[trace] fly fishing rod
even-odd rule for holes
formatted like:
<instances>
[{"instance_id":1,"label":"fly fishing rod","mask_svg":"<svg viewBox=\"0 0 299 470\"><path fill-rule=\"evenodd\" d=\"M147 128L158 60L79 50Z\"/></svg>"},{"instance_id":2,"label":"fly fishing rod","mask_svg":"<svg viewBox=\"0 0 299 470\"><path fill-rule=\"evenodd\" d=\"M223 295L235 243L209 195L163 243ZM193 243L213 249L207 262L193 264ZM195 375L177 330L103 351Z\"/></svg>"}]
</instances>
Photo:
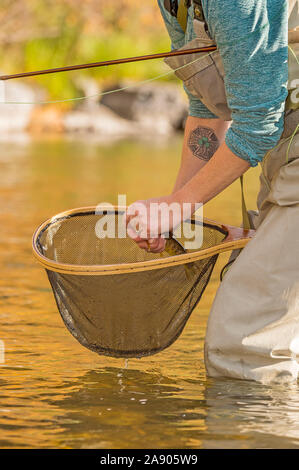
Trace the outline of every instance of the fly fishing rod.
<instances>
[{"instance_id":1,"label":"fly fishing rod","mask_svg":"<svg viewBox=\"0 0 299 470\"><path fill-rule=\"evenodd\" d=\"M148 60L157 59L176 56L187 55L195 53L213 52L218 48L215 46L207 46L209 47L195 48L183 50L177 50L168 52L139 56L98 62L83 64L54 68L35 71L18 73L17 74L5 75L0 76L0 80L4 81L12 79L29 77L54 73L86 69L120 64L130 63Z\"/></svg>"}]
</instances>

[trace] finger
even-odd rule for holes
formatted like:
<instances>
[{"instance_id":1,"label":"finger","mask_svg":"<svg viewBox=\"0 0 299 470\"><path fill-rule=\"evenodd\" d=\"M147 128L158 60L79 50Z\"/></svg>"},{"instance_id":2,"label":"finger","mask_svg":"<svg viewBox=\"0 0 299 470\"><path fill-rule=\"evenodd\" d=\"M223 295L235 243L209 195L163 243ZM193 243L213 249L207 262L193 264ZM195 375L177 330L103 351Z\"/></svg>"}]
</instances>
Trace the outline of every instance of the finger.
<instances>
[{"instance_id":1,"label":"finger","mask_svg":"<svg viewBox=\"0 0 299 470\"><path fill-rule=\"evenodd\" d=\"M135 229L132 226L128 225L127 228L127 232L128 236L134 240L134 241L138 242L142 240L139 236Z\"/></svg>"},{"instance_id":2,"label":"finger","mask_svg":"<svg viewBox=\"0 0 299 470\"><path fill-rule=\"evenodd\" d=\"M143 239L148 239L148 237L146 233L142 228L141 224L136 219L136 217L133 217L134 220L132 222L132 218L131 220L127 226L127 234L128 234L130 238L134 239L135 241L139 241Z\"/></svg>"},{"instance_id":3,"label":"finger","mask_svg":"<svg viewBox=\"0 0 299 470\"><path fill-rule=\"evenodd\" d=\"M137 215L138 217L138 207L140 203L137 200L136 202L127 207L125 214L125 222L127 227L128 225L132 219L134 219Z\"/></svg>"},{"instance_id":4,"label":"finger","mask_svg":"<svg viewBox=\"0 0 299 470\"><path fill-rule=\"evenodd\" d=\"M149 239L148 242L150 250L151 251L156 250L159 245L159 238L155 238L153 239Z\"/></svg>"},{"instance_id":5,"label":"finger","mask_svg":"<svg viewBox=\"0 0 299 470\"><path fill-rule=\"evenodd\" d=\"M127 209L125 213L125 217L126 225L128 225L132 219L141 214L143 209L144 211L145 201L140 200L136 201L127 207Z\"/></svg>"},{"instance_id":6,"label":"finger","mask_svg":"<svg viewBox=\"0 0 299 470\"><path fill-rule=\"evenodd\" d=\"M146 240L142 240L142 241L137 242L138 247L147 251L149 251L149 245L147 241Z\"/></svg>"},{"instance_id":7,"label":"finger","mask_svg":"<svg viewBox=\"0 0 299 470\"><path fill-rule=\"evenodd\" d=\"M158 241L154 248L151 247L151 251L155 253L159 253L163 252L165 248L166 240L164 238L160 237L161 238L157 239Z\"/></svg>"},{"instance_id":8,"label":"finger","mask_svg":"<svg viewBox=\"0 0 299 470\"><path fill-rule=\"evenodd\" d=\"M132 234L130 230L129 227L127 231L130 237L139 247L148 251L149 251L149 244L147 239L143 238L139 237L141 236L136 235L135 231L132 232Z\"/></svg>"},{"instance_id":9,"label":"finger","mask_svg":"<svg viewBox=\"0 0 299 470\"><path fill-rule=\"evenodd\" d=\"M131 220L135 217L136 217L137 213L137 210L135 210L133 214L133 211L130 212L126 211L125 216L125 225L128 226Z\"/></svg>"},{"instance_id":10,"label":"finger","mask_svg":"<svg viewBox=\"0 0 299 470\"><path fill-rule=\"evenodd\" d=\"M134 223L129 223L127 227L127 234L128 234L130 238L134 239L136 241L143 240L141 239L146 240L150 238L150 235L147 230L143 227L142 223L136 222L136 219L134 219Z\"/></svg>"}]
</instances>

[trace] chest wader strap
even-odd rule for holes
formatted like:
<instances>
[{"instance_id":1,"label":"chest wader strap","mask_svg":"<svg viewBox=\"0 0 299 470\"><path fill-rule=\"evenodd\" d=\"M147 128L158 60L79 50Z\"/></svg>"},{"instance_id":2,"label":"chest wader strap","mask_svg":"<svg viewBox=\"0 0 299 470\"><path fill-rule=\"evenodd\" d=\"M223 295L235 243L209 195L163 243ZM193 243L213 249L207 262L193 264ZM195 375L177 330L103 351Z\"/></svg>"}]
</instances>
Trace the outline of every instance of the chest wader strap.
<instances>
[{"instance_id":1,"label":"chest wader strap","mask_svg":"<svg viewBox=\"0 0 299 470\"><path fill-rule=\"evenodd\" d=\"M244 179L243 175L241 176L240 177L241 192L242 208L242 218L243 228L247 230L251 229L252 228L248 214L245 198L244 191Z\"/></svg>"},{"instance_id":2,"label":"chest wader strap","mask_svg":"<svg viewBox=\"0 0 299 470\"><path fill-rule=\"evenodd\" d=\"M184 32L186 32L187 24L188 13L188 9L187 5L186 0L180 0L177 13L177 20L181 27Z\"/></svg>"},{"instance_id":3,"label":"chest wader strap","mask_svg":"<svg viewBox=\"0 0 299 470\"><path fill-rule=\"evenodd\" d=\"M184 32L186 32L188 15L188 7L193 3L194 11L194 18L203 23L204 23L205 29L208 34L208 29L207 22L206 22L204 14L201 0L193 0L193 2L189 0L180 0L177 12L177 20L181 27Z\"/></svg>"},{"instance_id":4,"label":"chest wader strap","mask_svg":"<svg viewBox=\"0 0 299 470\"><path fill-rule=\"evenodd\" d=\"M243 175L241 176L240 177L241 193L242 209L242 225L244 229L254 229L254 227L250 220L249 215L247 209L244 192L244 179ZM242 250L242 247L241 249L237 249L232 251L231 255L228 262L227 263L222 269L220 275L220 281L222 281L225 275L231 266L239 255Z\"/></svg>"}]
</instances>

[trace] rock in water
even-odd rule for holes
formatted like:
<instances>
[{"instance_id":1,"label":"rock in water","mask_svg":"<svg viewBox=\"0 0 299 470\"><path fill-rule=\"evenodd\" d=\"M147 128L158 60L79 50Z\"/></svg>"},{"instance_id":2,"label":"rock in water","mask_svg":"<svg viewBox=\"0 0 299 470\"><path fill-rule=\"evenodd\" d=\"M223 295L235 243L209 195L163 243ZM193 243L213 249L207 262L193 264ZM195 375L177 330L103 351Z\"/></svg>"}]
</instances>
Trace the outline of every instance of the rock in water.
<instances>
[{"instance_id":1,"label":"rock in water","mask_svg":"<svg viewBox=\"0 0 299 470\"><path fill-rule=\"evenodd\" d=\"M135 86L131 88L114 93L105 95L101 98L101 103L108 107L120 116L126 119L138 122L148 127L158 127L165 130L163 133L170 133L170 131L183 129L186 118L188 114L188 106L180 87L174 84L144 84L141 86ZM116 84L108 89L104 89L103 93L113 89L120 88L127 86L129 84Z\"/></svg>"}]
</instances>

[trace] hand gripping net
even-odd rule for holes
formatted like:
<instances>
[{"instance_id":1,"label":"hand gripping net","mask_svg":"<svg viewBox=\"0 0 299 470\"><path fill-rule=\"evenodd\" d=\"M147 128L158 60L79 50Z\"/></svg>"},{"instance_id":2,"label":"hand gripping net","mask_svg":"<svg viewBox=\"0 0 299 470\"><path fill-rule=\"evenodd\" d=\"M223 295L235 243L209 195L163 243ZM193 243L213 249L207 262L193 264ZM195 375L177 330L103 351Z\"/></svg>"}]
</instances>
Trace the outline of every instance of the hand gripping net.
<instances>
[{"instance_id":1,"label":"hand gripping net","mask_svg":"<svg viewBox=\"0 0 299 470\"><path fill-rule=\"evenodd\" d=\"M169 346L179 337L188 319L201 297L208 283L219 253L245 246L253 232L220 225L210 221L201 221L195 218L184 223L203 225L203 243L201 248L196 250L187 250L182 254L172 256L165 252L160 255L141 250L131 238L97 238L95 230L96 224L103 217L114 217L125 212L123 208L95 211L95 207L69 211L56 216L39 227L33 236L33 249L36 256L46 270L60 313L65 324L74 337L84 346L100 354L117 357L140 357L155 354ZM177 240L183 245L186 240L183 236Z\"/></svg>"}]
</instances>

